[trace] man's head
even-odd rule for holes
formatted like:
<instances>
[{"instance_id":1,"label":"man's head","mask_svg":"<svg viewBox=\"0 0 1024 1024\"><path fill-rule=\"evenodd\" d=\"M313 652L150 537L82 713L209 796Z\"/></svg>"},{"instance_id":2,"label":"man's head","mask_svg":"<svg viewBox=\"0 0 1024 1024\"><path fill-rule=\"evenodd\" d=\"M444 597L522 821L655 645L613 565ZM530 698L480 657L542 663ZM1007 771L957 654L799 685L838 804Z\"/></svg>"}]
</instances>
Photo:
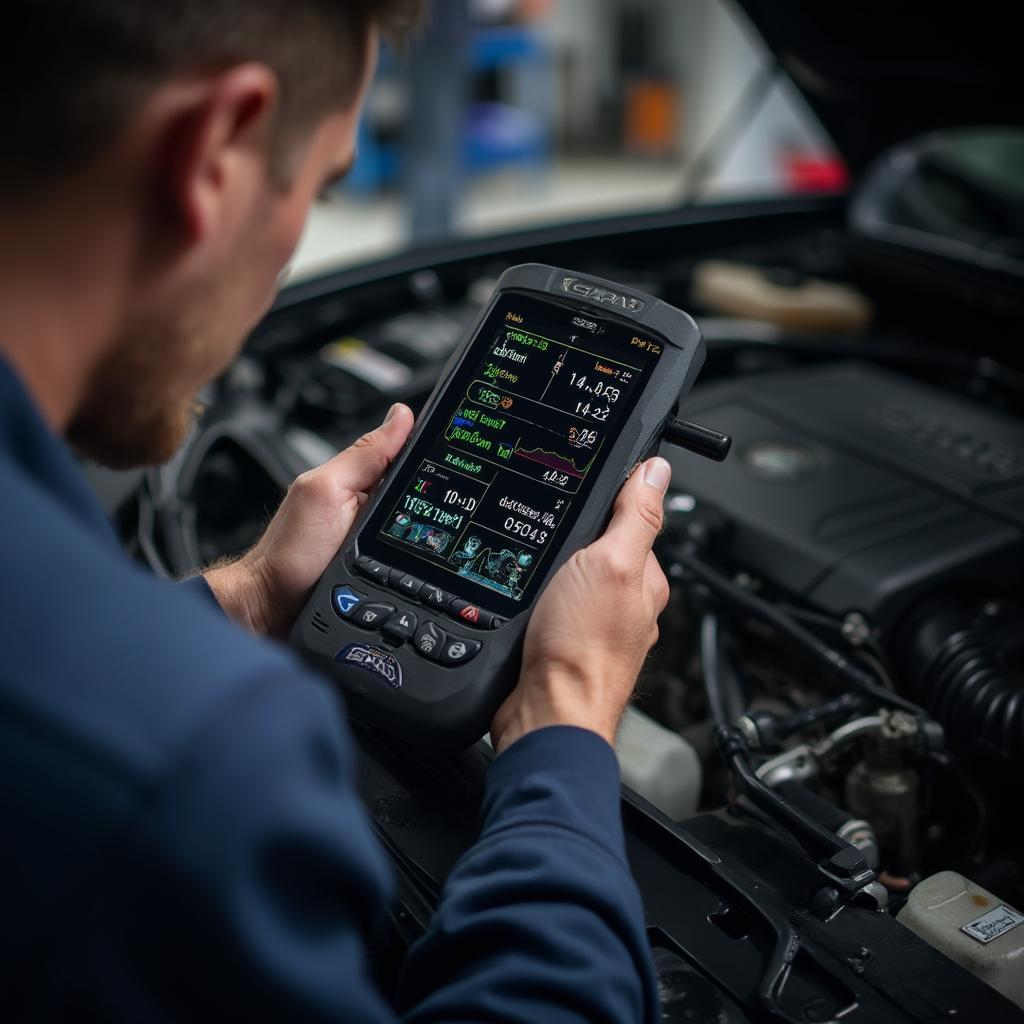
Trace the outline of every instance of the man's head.
<instances>
[{"instance_id":1,"label":"man's head","mask_svg":"<svg viewBox=\"0 0 1024 1024\"><path fill-rule=\"evenodd\" d=\"M346 169L353 157L359 107L374 66L378 33L402 36L414 23L420 0L32 0L0 34L0 94L5 95L5 129L0 136L0 218L31 239L23 264L51 268L55 301L81 306L81 337L63 338L70 361L82 361L74 399L60 424L84 451L113 466L166 459L185 437L196 392L231 361L245 335L271 303L279 274L294 249L312 199ZM0 274L18 273L9 254L0 252Z\"/></svg>"}]
</instances>

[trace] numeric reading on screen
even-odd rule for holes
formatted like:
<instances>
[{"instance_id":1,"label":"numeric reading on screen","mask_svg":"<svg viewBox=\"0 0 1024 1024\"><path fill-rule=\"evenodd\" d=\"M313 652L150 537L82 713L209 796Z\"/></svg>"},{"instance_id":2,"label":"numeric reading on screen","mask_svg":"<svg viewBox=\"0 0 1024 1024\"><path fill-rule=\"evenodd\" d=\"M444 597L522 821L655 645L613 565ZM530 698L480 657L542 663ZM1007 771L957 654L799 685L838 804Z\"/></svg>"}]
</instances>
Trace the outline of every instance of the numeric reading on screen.
<instances>
[{"instance_id":1,"label":"numeric reading on screen","mask_svg":"<svg viewBox=\"0 0 1024 1024\"><path fill-rule=\"evenodd\" d=\"M448 578L434 577L440 585L461 594L460 581L481 587L506 601L519 602L532 593L531 584L584 499L623 421L634 407L660 351L659 343L633 336L627 327L573 317L573 313L523 298L511 298L491 314L453 386L432 415L432 436L422 438L375 516L376 539L440 569Z\"/></svg>"}]
</instances>

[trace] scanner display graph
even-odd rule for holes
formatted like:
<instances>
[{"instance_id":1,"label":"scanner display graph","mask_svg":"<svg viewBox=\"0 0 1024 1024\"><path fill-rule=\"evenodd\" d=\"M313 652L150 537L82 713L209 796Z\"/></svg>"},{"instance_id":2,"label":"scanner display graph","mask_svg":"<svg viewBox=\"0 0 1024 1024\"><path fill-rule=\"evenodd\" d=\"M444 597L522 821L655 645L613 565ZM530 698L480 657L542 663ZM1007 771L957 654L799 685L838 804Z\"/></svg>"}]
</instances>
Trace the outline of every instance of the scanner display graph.
<instances>
[{"instance_id":1,"label":"scanner display graph","mask_svg":"<svg viewBox=\"0 0 1024 1024\"><path fill-rule=\"evenodd\" d=\"M567 458L557 453L541 449L523 449L517 446L513 454L527 460L535 462L551 470L582 480L593 461L592 457L581 468L572 458Z\"/></svg>"}]
</instances>

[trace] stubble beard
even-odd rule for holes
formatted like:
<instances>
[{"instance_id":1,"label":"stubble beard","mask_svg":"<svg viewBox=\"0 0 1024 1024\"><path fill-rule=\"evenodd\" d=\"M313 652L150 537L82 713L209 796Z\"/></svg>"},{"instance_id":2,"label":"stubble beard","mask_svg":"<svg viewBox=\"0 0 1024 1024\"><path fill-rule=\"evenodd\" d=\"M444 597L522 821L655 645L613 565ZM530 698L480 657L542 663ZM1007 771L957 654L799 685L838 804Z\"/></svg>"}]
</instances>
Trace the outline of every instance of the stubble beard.
<instances>
[{"instance_id":1,"label":"stubble beard","mask_svg":"<svg viewBox=\"0 0 1024 1024\"><path fill-rule=\"evenodd\" d=\"M261 308L252 296L254 276L248 256L256 248L249 239L240 239L234 259L227 261L233 272L226 277L206 278L197 286L179 290L176 299L169 299L126 322L120 338L92 374L87 396L68 427L67 438L75 448L102 465L118 470L167 462L183 444L203 409L196 397L202 388L225 370L236 357Z\"/></svg>"},{"instance_id":2,"label":"stubble beard","mask_svg":"<svg viewBox=\"0 0 1024 1024\"><path fill-rule=\"evenodd\" d=\"M183 336L170 331L163 335L143 334L127 336L116 345L93 373L86 398L69 425L67 439L75 449L104 466L114 469L160 464L169 460L185 441L201 410L196 394L203 381L196 382L196 370L202 366L202 344L198 336Z\"/></svg>"}]
</instances>

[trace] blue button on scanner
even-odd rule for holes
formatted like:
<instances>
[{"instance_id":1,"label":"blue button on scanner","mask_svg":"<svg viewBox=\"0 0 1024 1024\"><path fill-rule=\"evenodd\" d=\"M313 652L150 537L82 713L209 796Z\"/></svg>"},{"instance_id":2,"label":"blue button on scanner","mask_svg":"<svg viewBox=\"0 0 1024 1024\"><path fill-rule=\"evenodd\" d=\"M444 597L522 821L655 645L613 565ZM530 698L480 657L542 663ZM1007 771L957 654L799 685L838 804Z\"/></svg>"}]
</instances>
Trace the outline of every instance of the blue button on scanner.
<instances>
[{"instance_id":1,"label":"blue button on scanner","mask_svg":"<svg viewBox=\"0 0 1024 1024\"><path fill-rule=\"evenodd\" d=\"M334 609L338 615L344 618L348 618L356 607L362 602L365 596L348 586L336 586L332 593L332 602Z\"/></svg>"}]
</instances>

